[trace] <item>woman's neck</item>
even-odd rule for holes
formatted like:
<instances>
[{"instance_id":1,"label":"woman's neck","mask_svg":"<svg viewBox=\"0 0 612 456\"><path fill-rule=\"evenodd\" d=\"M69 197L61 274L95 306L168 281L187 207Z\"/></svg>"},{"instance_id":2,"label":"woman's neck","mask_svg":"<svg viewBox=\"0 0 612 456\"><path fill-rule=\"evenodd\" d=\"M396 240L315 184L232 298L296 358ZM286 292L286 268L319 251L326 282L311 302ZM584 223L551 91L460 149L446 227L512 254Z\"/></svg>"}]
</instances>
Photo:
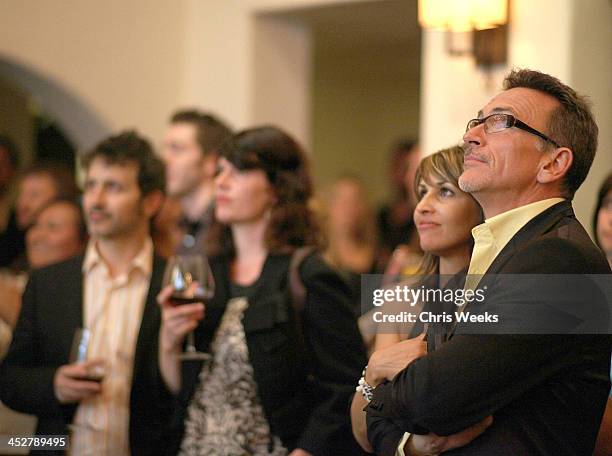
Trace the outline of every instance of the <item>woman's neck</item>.
<instances>
[{"instance_id":1,"label":"woman's neck","mask_svg":"<svg viewBox=\"0 0 612 456\"><path fill-rule=\"evenodd\" d=\"M236 255L232 265L232 281L241 285L248 285L254 282L260 276L263 265L268 254L268 250L265 245L265 233L268 225L266 220L262 220L253 222L231 225L232 234Z\"/></svg>"},{"instance_id":2,"label":"woman's neck","mask_svg":"<svg viewBox=\"0 0 612 456\"><path fill-rule=\"evenodd\" d=\"M450 277L451 276L458 273L469 265L471 254L471 248L467 244L466 246L455 250L446 254L441 255L439 258L439 273L441 277L440 280L441 284L447 282Z\"/></svg>"}]
</instances>

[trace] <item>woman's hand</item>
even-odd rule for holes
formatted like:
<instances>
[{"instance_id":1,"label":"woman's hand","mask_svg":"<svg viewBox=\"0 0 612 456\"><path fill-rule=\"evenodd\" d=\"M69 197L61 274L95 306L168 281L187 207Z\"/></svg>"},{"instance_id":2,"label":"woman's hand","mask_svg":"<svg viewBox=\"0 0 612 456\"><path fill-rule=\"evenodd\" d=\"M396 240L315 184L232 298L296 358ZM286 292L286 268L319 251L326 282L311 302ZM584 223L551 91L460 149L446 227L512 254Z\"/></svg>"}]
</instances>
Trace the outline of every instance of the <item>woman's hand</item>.
<instances>
[{"instance_id":1,"label":"woman's hand","mask_svg":"<svg viewBox=\"0 0 612 456\"><path fill-rule=\"evenodd\" d=\"M455 434L448 436L438 436L432 433L425 435L419 435L413 434L407 443L404 449L404 454L412 456L429 456L436 455L457 448L463 447L480 435L493 423L493 416L488 416L482 421Z\"/></svg>"},{"instance_id":2,"label":"woman's hand","mask_svg":"<svg viewBox=\"0 0 612 456\"><path fill-rule=\"evenodd\" d=\"M312 454L302 449L298 448L297 448L290 453L289 456L312 456Z\"/></svg>"},{"instance_id":3,"label":"woman's hand","mask_svg":"<svg viewBox=\"0 0 612 456\"><path fill-rule=\"evenodd\" d=\"M160 350L167 352L171 352L180 351L184 340L187 334L195 329L204 316L205 307L203 303L197 303L174 306L171 302L170 298L173 292L172 286L167 286L158 294L157 299L162 311L162 319L160 331Z\"/></svg>"},{"instance_id":4,"label":"woman's hand","mask_svg":"<svg viewBox=\"0 0 612 456\"><path fill-rule=\"evenodd\" d=\"M390 381L402 370L413 361L427 354L427 343L423 340L425 336L424 333L416 337L400 342L383 349L375 351L370 358L366 374L366 382L373 387L375 387L386 380Z\"/></svg>"}]
</instances>

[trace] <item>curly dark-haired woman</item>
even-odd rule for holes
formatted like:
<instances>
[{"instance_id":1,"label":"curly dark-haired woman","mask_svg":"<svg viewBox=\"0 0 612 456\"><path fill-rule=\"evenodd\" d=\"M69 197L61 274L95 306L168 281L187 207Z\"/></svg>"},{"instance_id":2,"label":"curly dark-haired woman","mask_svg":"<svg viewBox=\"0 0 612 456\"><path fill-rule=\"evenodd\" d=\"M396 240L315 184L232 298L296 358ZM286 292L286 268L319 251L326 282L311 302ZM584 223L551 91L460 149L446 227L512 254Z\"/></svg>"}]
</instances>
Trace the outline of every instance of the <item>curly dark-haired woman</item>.
<instances>
[{"instance_id":1,"label":"curly dark-haired woman","mask_svg":"<svg viewBox=\"0 0 612 456\"><path fill-rule=\"evenodd\" d=\"M318 238L313 216L307 207L313 190L304 153L291 137L273 126L240 131L222 150L215 184L217 225L211 228L209 250L216 291L214 298L206 303L173 307L167 302L172 289L165 289L160 295L163 317L160 339L160 366L166 385L180 398L171 452L188 455L323 455L356 454L348 416L348 400L365 362L365 356L356 322L350 308L349 290L340 277L315 254L308 255L295 270L304 291L303 308L298 307L291 266L294 253L304 246L314 246ZM197 348L212 353L212 359L194 367L193 363L180 364L178 357L186 334L194 328Z\"/></svg>"}]
</instances>

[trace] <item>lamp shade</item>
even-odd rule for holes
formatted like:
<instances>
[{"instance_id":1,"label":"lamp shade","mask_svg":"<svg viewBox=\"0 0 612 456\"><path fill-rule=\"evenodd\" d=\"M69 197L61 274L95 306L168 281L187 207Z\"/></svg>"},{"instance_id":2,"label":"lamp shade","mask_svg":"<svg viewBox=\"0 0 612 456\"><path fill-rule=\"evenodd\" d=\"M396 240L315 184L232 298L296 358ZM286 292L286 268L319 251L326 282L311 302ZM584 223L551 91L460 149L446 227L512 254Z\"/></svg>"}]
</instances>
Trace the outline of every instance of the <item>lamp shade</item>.
<instances>
[{"instance_id":1,"label":"lamp shade","mask_svg":"<svg viewBox=\"0 0 612 456\"><path fill-rule=\"evenodd\" d=\"M508 7L507 0L419 0L419 22L423 28L447 30L458 32L487 29L506 24L508 19Z\"/></svg>"}]
</instances>

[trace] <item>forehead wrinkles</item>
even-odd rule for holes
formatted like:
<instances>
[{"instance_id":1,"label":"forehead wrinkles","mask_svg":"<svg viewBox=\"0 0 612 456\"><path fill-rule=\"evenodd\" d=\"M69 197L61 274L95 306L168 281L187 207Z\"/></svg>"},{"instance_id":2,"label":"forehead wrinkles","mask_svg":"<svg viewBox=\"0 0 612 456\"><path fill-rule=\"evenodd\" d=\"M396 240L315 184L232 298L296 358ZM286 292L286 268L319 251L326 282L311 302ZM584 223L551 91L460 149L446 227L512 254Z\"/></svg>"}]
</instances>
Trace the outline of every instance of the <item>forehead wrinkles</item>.
<instances>
[{"instance_id":1,"label":"forehead wrinkles","mask_svg":"<svg viewBox=\"0 0 612 456\"><path fill-rule=\"evenodd\" d=\"M487 115L496 108L506 108L515 114L517 118L537 129L546 129L551 112L560 105L558 101L550 95L531 89L519 87L507 90L494 97L486 106L483 113Z\"/></svg>"}]
</instances>

